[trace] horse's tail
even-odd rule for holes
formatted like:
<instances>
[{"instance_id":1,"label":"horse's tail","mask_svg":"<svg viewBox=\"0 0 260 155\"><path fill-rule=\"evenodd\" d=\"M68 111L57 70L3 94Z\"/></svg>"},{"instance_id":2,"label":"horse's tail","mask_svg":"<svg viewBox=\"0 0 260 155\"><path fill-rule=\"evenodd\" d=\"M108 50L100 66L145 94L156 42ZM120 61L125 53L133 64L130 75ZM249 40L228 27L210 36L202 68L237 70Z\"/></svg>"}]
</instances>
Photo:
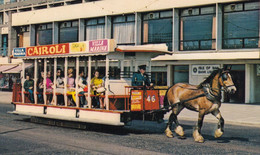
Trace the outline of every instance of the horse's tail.
<instances>
[{"instance_id":1,"label":"horse's tail","mask_svg":"<svg viewBox=\"0 0 260 155\"><path fill-rule=\"evenodd\" d=\"M169 90L174 86L172 86L168 88L165 94L164 99L164 107L165 107L169 106L168 97L167 98L168 94L167 96Z\"/></svg>"}]
</instances>

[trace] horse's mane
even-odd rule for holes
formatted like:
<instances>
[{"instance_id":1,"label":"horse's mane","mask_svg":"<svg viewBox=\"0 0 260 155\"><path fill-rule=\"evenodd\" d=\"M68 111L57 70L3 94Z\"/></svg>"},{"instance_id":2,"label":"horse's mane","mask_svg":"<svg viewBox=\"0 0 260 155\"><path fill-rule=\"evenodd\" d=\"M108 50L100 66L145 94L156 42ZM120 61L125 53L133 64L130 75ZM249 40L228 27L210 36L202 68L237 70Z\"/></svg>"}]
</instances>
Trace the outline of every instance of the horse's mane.
<instances>
[{"instance_id":1,"label":"horse's mane","mask_svg":"<svg viewBox=\"0 0 260 155\"><path fill-rule=\"evenodd\" d=\"M217 74L222 70L220 69L216 69L218 70L215 70L202 82L196 87L199 89L200 89L204 86L203 85L207 83L211 84L212 82L212 81L216 75Z\"/></svg>"}]
</instances>

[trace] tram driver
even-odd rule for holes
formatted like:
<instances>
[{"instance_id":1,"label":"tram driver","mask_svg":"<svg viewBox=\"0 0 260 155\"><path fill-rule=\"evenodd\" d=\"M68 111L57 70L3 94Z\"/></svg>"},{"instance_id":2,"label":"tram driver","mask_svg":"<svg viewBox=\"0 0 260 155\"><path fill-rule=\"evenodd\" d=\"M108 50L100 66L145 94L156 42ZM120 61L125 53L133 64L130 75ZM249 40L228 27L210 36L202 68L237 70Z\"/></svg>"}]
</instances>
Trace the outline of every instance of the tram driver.
<instances>
[{"instance_id":1,"label":"tram driver","mask_svg":"<svg viewBox=\"0 0 260 155\"><path fill-rule=\"evenodd\" d=\"M133 74L132 81L132 86L145 86L146 88L150 88L148 87L153 86L153 83L150 82L148 74L146 74L146 65L139 65L141 66L137 66L139 67L139 71L138 72Z\"/></svg>"}]
</instances>

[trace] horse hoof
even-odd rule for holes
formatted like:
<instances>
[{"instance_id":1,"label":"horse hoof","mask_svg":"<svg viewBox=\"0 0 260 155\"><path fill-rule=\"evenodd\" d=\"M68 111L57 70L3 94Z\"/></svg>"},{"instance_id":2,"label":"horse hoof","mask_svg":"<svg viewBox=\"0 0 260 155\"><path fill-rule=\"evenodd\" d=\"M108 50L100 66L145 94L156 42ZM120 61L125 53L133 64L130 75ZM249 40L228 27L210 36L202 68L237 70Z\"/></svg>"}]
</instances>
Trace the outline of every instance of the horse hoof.
<instances>
[{"instance_id":1,"label":"horse hoof","mask_svg":"<svg viewBox=\"0 0 260 155\"><path fill-rule=\"evenodd\" d=\"M204 142L204 138L202 137L198 131L199 130L195 130L193 133L193 137L195 142L203 143Z\"/></svg>"},{"instance_id":2,"label":"horse hoof","mask_svg":"<svg viewBox=\"0 0 260 155\"><path fill-rule=\"evenodd\" d=\"M215 138L218 138L222 136L223 135L223 131L222 133L221 129L217 129L215 132Z\"/></svg>"},{"instance_id":3,"label":"horse hoof","mask_svg":"<svg viewBox=\"0 0 260 155\"><path fill-rule=\"evenodd\" d=\"M167 128L165 131L165 133L168 138L173 138L174 137L173 134L170 129Z\"/></svg>"},{"instance_id":4,"label":"horse hoof","mask_svg":"<svg viewBox=\"0 0 260 155\"><path fill-rule=\"evenodd\" d=\"M176 134L177 134L182 137L184 136L184 132L182 127L181 126L177 126L175 130L174 130Z\"/></svg>"}]
</instances>

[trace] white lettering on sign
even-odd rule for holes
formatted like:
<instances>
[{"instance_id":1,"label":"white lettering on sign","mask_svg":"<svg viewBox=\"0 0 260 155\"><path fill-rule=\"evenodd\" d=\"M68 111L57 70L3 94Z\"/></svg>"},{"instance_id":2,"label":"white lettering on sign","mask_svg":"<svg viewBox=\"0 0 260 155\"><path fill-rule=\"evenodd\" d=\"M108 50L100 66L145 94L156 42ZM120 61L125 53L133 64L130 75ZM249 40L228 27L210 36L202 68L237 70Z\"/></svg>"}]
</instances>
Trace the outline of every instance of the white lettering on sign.
<instances>
[{"instance_id":1,"label":"white lettering on sign","mask_svg":"<svg viewBox=\"0 0 260 155\"><path fill-rule=\"evenodd\" d=\"M221 67L219 66L221 65L192 65L192 75L209 75L215 70Z\"/></svg>"}]
</instances>

